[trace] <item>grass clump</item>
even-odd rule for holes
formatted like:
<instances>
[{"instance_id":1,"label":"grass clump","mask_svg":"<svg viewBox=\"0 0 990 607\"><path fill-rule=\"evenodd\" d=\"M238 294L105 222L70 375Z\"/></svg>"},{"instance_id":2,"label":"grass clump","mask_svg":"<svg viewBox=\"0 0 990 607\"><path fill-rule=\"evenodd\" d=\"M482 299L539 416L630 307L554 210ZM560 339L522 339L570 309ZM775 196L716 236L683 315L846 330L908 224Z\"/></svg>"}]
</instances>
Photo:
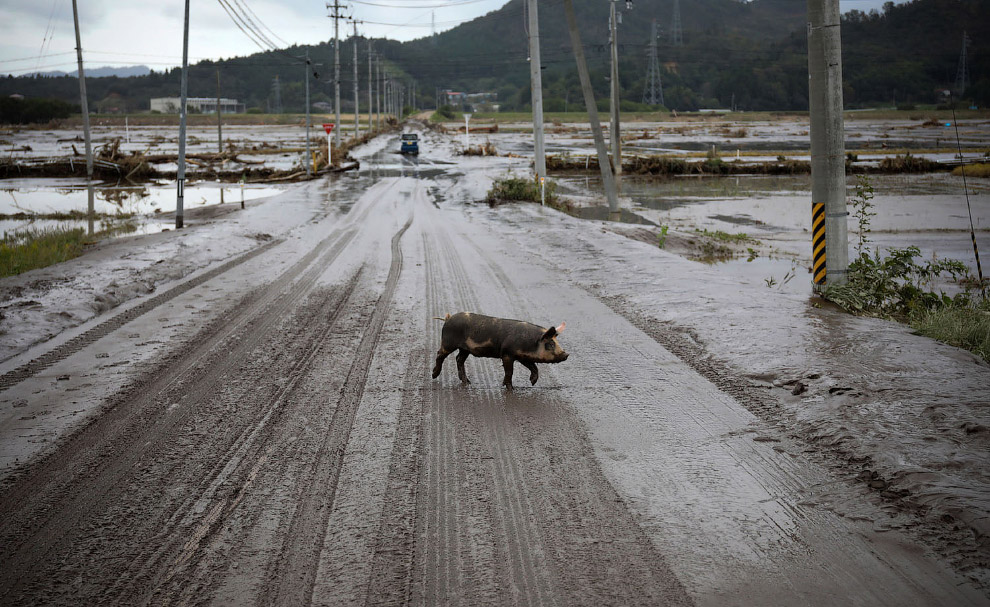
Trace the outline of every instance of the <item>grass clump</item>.
<instances>
[{"instance_id":1,"label":"grass clump","mask_svg":"<svg viewBox=\"0 0 990 607\"><path fill-rule=\"evenodd\" d=\"M45 267L68 260L81 255L85 242L85 230L81 228L66 229L27 230L5 235L0 242L0 277L16 275L34 269Z\"/></svg>"},{"instance_id":2,"label":"grass clump","mask_svg":"<svg viewBox=\"0 0 990 607\"><path fill-rule=\"evenodd\" d=\"M874 216L872 201L874 191L868 179L860 178L852 204L860 228L857 246L857 258L849 264L847 283L826 286L823 296L853 314L892 319L910 324L918 333L952 345L965 348L990 361L990 302L984 297L973 297L972 287L984 287L969 277L969 270L961 261L935 258L922 262L920 248L913 246L889 249L884 255L878 249L868 252L870 219ZM964 291L952 297L932 289L935 279L943 276L964 286Z\"/></svg>"},{"instance_id":3,"label":"grass clump","mask_svg":"<svg viewBox=\"0 0 990 607\"><path fill-rule=\"evenodd\" d=\"M946 306L916 314L909 323L920 334L968 350L990 362L990 300L985 299L967 306Z\"/></svg>"},{"instance_id":4,"label":"grass clump","mask_svg":"<svg viewBox=\"0 0 990 607\"><path fill-rule=\"evenodd\" d=\"M952 175L957 176L962 176L964 171L966 177L990 178L990 163L981 163L965 166L960 166L953 169Z\"/></svg>"},{"instance_id":5,"label":"grass clump","mask_svg":"<svg viewBox=\"0 0 990 607\"><path fill-rule=\"evenodd\" d=\"M695 231L701 235L718 241L741 244L744 243L754 243L759 244L760 241L749 236L745 233L735 234L731 234L720 230L710 231L706 229L702 230L696 229Z\"/></svg>"},{"instance_id":6,"label":"grass clump","mask_svg":"<svg viewBox=\"0 0 990 607\"><path fill-rule=\"evenodd\" d=\"M486 196L485 202L492 206L509 201L541 202L541 189L538 181L514 177L506 177L495 181ZM549 205L556 205L558 201L556 194L556 184L547 179L545 189L545 202Z\"/></svg>"}]
</instances>

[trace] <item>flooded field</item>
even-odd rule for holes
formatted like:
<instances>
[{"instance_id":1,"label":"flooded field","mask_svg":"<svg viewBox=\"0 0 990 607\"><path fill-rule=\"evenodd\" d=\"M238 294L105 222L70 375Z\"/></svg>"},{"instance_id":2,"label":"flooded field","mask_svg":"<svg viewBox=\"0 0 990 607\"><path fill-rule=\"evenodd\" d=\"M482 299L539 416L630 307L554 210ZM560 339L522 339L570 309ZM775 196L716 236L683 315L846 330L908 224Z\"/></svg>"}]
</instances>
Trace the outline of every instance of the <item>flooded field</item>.
<instances>
[{"instance_id":1,"label":"flooded field","mask_svg":"<svg viewBox=\"0 0 990 607\"><path fill-rule=\"evenodd\" d=\"M83 215L87 213L89 196L86 181L75 178L63 179L42 179L0 180L0 231L6 236L29 230L43 230L53 228L90 228L89 223ZM149 234L173 227L174 219L170 214L176 210L177 197L175 184L166 182L134 185L100 183L94 187L95 230L127 225L133 226L121 234ZM184 191L184 208L240 202L274 195L284 190L286 186L259 184L225 184L213 182L198 182L187 186Z\"/></svg>"},{"instance_id":2,"label":"flooded field","mask_svg":"<svg viewBox=\"0 0 990 607\"><path fill-rule=\"evenodd\" d=\"M624 214L619 221L649 225L658 233L664 226L675 232L717 244L719 239L736 241L735 252L697 257L752 282L787 291L810 293L811 238L809 233L811 176L786 176L678 177L664 180L623 177L621 198ZM962 179L948 174L869 177L875 191L874 208L868 249L917 246L925 259L935 256L963 261L975 276L976 266L969 231L969 214ZM969 179L967 183L977 241L985 260L990 257L990 181ZM584 176L559 178L564 192L590 189L604 198L599 177ZM850 206L849 238L851 259L855 254L859 228ZM607 220L607 206L591 209L579 208L574 212L581 217ZM848 178L848 200L856 196L857 177ZM705 232L719 236L705 238ZM748 237L744 241L728 237Z\"/></svg>"}]
</instances>

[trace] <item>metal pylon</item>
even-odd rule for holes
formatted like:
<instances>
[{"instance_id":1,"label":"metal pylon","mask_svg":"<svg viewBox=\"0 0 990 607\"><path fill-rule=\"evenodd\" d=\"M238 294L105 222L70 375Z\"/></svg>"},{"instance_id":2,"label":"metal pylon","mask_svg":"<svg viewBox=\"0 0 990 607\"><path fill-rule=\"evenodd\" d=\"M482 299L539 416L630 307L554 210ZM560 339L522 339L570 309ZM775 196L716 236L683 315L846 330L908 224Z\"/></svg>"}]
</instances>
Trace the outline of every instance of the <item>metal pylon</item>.
<instances>
[{"instance_id":1,"label":"metal pylon","mask_svg":"<svg viewBox=\"0 0 990 607\"><path fill-rule=\"evenodd\" d=\"M643 99L643 103L654 105L664 105L664 100L657 54L658 27L655 18L652 22L652 32L649 47L649 65L646 76Z\"/></svg>"}]
</instances>

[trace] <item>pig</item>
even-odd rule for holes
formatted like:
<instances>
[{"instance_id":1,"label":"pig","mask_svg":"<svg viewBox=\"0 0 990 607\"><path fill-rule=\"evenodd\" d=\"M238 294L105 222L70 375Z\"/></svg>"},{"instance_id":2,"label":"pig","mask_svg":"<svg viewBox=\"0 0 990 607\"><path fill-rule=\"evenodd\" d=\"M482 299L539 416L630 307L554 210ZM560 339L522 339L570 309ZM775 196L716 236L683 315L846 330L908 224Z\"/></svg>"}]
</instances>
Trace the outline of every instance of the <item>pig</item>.
<instances>
[{"instance_id":1,"label":"pig","mask_svg":"<svg viewBox=\"0 0 990 607\"><path fill-rule=\"evenodd\" d=\"M556 327L544 328L527 322L493 317L474 313L460 312L436 320L444 320L441 338L441 346L437 353L432 375L434 379L439 376L445 358L457 349L458 353L456 359L459 378L463 384L470 384L463 365L469 354L479 357L499 358L503 361L504 373L503 386L512 391L513 364L517 361L529 370L531 385L536 385L539 375L536 363L558 363L568 359L568 354L559 346L556 336L565 329L565 322Z\"/></svg>"}]
</instances>

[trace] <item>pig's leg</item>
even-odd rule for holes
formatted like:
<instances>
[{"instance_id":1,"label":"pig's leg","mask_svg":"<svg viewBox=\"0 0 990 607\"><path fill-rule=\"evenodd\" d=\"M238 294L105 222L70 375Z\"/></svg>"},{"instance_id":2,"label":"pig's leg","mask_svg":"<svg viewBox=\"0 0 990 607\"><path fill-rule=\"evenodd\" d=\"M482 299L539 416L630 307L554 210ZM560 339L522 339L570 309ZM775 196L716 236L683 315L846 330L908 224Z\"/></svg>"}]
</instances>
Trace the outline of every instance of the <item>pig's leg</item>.
<instances>
[{"instance_id":1,"label":"pig's leg","mask_svg":"<svg viewBox=\"0 0 990 607\"><path fill-rule=\"evenodd\" d=\"M503 384L509 391L513 389L512 383L513 367L514 359L509 356L502 357L505 374Z\"/></svg>"},{"instance_id":2,"label":"pig's leg","mask_svg":"<svg viewBox=\"0 0 990 607\"><path fill-rule=\"evenodd\" d=\"M434 379L438 377L441 372L442 366L445 359L452 351L445 350L442 346L438 351L436 359L435 366L432 373L432 376Z\"/></svg>"},{"instance_id":3,"label":"pig's leg","mask_svg":"<svg viewBox=\"0 0 990 607\"><path fill-rule=\"evenodd\" d=\"M531 385L535 385L537 382L539 377L539 373L536 364L532 362L520 361L531 373L530 377Z\"/></svg>"},{"instance_id":4,"label":"pig's leg","mask_svg":"<svg viewBox=\"0 0 990 607\"><path fill-rule=\"evenodd\" d=\"M470 353L466 350L462 349L458 353L456 359L458 371L458 375L463 384L469 384L471 383L467 377L464 364Z\"/></svg>"}]
</instances>

